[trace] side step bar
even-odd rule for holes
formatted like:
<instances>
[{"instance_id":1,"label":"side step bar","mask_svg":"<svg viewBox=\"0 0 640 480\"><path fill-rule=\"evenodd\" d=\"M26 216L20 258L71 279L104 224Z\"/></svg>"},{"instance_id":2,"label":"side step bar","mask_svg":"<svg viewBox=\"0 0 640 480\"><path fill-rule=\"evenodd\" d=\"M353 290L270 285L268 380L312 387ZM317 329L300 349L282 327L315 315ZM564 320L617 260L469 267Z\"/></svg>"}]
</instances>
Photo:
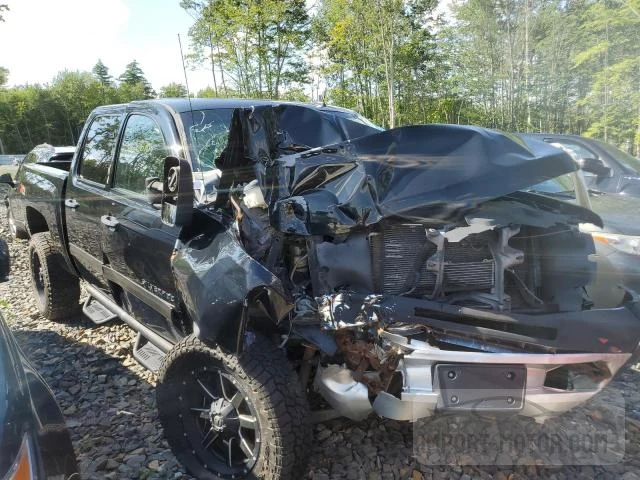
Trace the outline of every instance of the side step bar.
<instances>
[{"instance_id":1,"label":"side step bar","mask_svg":"<svg viewBox=\"0 0 640 480\"><path fill-rule=\"evenodd\" d=\"M144 325L130 315L106 295L93 286L87 285L85 288L88 294L103 307L119 318L131 328L144 337L162 353L167 353L173 346L173 344Z\"/></svg>"},{"instance_id":2,"label":"side step bar","mask_svg":"<svg viewBox=\"0 0 640 480\"><path fill-rule=\"evenodd\" d=\"M137 334L133 350L133 357L143 366L154 373L159 371L166 354L148 340L140 333Z\"/></svg>"},{"instance_id":3,"label":"side step bar","mask_svg":"<svg viewBox=\"0 0 640 480\"><path fill-rule=\"evenodd\" d=\"M91 295L89 295L84 303L82 310L85 315L94 323L97 325L103 324L118 318L118 316L105 307Z\"/></svg>"}]
</instances>

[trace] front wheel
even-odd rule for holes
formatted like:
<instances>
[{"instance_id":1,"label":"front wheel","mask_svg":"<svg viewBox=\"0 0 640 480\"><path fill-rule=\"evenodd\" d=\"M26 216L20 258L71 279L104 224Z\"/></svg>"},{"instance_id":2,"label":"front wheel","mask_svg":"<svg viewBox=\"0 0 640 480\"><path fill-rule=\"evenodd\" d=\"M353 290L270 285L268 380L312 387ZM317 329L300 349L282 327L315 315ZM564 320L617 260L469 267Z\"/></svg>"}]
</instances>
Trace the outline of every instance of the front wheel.
<instances>
[{"instance_id":1,"label":"front wheel","mask_svg":"<svg viewBox=\"0 0 640 480\"><path fill-rule=\"evenodd\" d=\"M157 389L157 404L160 418L167 440L175 455L190 474L202 479L233 478L249 478L277 480L303 478L306 455L311 441L308 405L296 375L283 352L260 337L239 356L226 353L219 348L208 347L191 335L181 341L169 352L160 371Z\"/></svg>"}]
</instances>

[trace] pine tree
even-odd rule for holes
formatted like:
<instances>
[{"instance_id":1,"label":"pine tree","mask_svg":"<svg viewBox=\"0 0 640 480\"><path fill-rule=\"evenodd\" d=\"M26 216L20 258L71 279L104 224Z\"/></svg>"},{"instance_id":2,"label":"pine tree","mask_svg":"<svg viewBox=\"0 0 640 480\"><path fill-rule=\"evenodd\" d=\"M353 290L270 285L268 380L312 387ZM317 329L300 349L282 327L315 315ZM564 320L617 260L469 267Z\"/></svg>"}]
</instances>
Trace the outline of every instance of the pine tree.
<instances>
[{"instance_id":1,"label":"pine tree","mask_svg":"<svg viewBox=\"0 0 640 480\"><path fill-rule=\"evenodd\" d=\"M107 67L103 63L100 58L94 67L93 66L92 72L95 77L100 81L102 85L107 86L111 86L112 82L112 78Z\"/></svg>"},{"instance_id":2,"label":"pine tree","mask_svg":"<svg viewBox=\"0 0 640 480\"><path fill-rule=\"evenodd\" d=\"M134 88L138 85L142 87L144 98L148 99L156 97L156 93L149 82L144 75L144 73L136 60L134 60L126 66L125 71L119 78L121 87L125 87L130 89Z\"/></svg>"}]
</instances>

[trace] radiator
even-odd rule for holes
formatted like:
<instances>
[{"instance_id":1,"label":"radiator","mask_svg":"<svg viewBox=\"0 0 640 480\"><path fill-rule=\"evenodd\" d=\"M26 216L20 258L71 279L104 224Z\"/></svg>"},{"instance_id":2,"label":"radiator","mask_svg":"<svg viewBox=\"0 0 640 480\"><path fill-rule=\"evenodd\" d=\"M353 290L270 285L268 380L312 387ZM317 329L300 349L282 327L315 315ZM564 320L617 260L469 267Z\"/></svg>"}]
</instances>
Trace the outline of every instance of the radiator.
<instances>
[{"instance_id":1,"label":"radiator","mask_svg":"<svg viewBox=\"0 0 640 480\"><path fill-rule=\"evenodd\" d=\"M425 226L417 224L385 223L378 232L370 234L369 242L373 266L374 284L378 293L395 295L403 293L409 276L414 274L417 258L424 245L428 246L427 259L436 253L436 245L427 240ZM459 243L449 243L445 244L443 292L450 293L467 291L490 290L494 284L494 261L488 245L489 237L493 233L489 232L469 236ZM426 270L426 261L420 268L419 283L411 295L418 296L431 294L436 284L436 274Z\"/></svg>"}]
</instances>

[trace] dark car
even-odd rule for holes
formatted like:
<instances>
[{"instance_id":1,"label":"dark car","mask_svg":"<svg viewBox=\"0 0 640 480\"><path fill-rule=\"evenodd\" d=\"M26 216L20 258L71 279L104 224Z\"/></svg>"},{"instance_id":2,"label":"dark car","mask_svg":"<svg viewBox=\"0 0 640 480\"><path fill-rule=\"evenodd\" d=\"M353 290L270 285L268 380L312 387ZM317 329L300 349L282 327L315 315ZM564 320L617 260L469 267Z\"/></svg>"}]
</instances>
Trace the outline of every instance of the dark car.
<instances>
[{"instance_id":1,"label":"dark car","mask_svg":"<svg viewBox=\"0 0 640 480\"><path fill-rule=\"evenodd\" d=\"M0 314L0 478L7 480L38 479L79 479L79 471L70 436L61 412L49 387L30 363L18 346L8 326ZM8 273L8 250L5 242L0 239L0 280L4 281Z\"/></svg>"},{"instance_id":2,"label":"dark car","mask_svg":"<svg viewBox=\"0 0 640 480\"><path fill-rule=\"evenodd\" d=\"M541 140L548 143L557 143L575 154L584 173L585 180L588 187L602 192L620 194L631 196L640 197L640 159L633 156L611 145L598 140L575 135L545 134L520 134L524 140L531 139Z\"/></svg>"},{"instance_id":3,"label":"dark car","mask_svg":"<svg viewBox=\"0 0 640 480\"><path fill-rule=\"evenodd\" d=\"M75 146L54 146L47 144L42 144L33 148L24 158L19 167L17 174L19 174L24 164L34 164L45 165L57 168L68 170L75 151ZM8 226L9 231L12 237L23 239L28 238L28 233L26 227L26 212L14 212L10 206L8 201L6 201L7 210ZM24 194L24 189L18 192Z\"/></svg>"}]
</instances>

